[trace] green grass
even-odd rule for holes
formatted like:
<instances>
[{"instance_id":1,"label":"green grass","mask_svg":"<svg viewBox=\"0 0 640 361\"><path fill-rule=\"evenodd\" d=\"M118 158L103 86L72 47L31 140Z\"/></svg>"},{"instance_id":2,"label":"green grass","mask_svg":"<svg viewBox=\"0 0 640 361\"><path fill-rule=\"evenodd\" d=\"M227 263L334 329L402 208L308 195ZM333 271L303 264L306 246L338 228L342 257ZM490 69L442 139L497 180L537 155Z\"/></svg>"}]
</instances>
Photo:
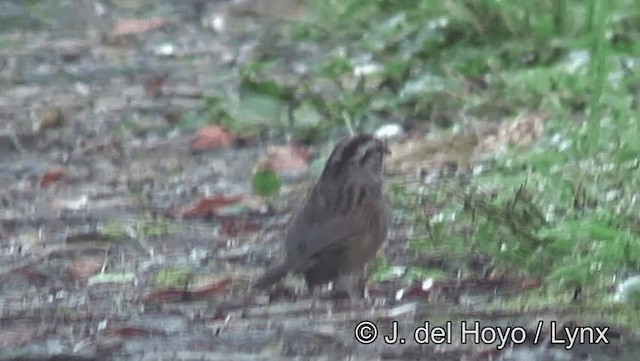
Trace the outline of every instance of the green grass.
<instances>
[{"instance_id":1,"label":"green grass","mask_svg":"<svg viewBox=\"0 0 640 361\"><path fill-rule=\"evenodd\" d=\"M433 129L462 123L463 118L510 121L516 114L544 112L550 116L543 138L529 148L515 148L496 156L491 170L472 178L468 188L443 184L424 191L417 183L394 186L394 201L407 222L415 223L417 236L408 243L413 251L439 254L457 262L479 256L486 260L486 266L526 277L533 276L543 278L551 299L564 300L579 286L595 305L607 300L614 275L640 270L640 209L638 203L640 148L639 99L640 71L640 0L607 1L603 0L531 0L514 3L494 0L443 1L327 0L309 1L310 21L287 24L278 32L285 42L315 41L326 49L319 58L308 59L313 66L298 82L286 81L275 57L258 60L242 72L244 88L303 112L291 112L288 126L277 111L272 117L280 132L292 132L295 137L330 138L332 130L348 121L358 130L370 130L389 117ZM421 213L420 201L438 205L441 213L433 217ZM222 100L212 110L224 108L227 121L234 114ZM377 71L358 75L365 65L376 65ZM420 270L421 265L409 264L406 269ZM241 118L232 123L242 131Z\"/></svg>"}]
</instances>

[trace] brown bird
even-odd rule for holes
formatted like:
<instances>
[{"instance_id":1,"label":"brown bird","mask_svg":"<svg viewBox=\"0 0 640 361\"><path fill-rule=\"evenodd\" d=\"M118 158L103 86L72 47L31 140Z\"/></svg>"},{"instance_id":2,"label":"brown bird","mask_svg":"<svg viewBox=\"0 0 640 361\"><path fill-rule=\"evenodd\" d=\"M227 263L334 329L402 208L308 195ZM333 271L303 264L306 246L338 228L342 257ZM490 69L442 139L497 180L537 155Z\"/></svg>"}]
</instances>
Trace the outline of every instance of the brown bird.
<instances>
[{"instance_id":1,"label":"brown bird","mask_svg":"<svg viewBox=\"0 0 640 361\"><path fill-rule=\"evenodd\" d=\"M270 269L254 283L254 287L265 288L275 283L289 272L303 274L310 291L316 286L332 281L336 288L340 288L355 275L361 278L366 263L374 256L386 238L388 231L390 211L383 184L383 156L389 152L385 142L368 134L359 134L343 140L335 147L326 163L322 174L307 196L301 208L294 218L288 229L285 240L286 257L282 263ZM358 292L362 295L364 283L360 283ZM341 289L351 296L351 290Z\"/></svg>"}]
</instances>

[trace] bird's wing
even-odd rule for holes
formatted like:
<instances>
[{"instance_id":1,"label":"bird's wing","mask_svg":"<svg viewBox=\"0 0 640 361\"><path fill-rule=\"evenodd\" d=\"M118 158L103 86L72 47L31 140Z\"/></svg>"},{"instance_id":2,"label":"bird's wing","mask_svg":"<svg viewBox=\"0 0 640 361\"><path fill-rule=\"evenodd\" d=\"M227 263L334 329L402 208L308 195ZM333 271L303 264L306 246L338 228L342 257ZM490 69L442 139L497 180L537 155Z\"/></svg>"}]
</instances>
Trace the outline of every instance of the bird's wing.
<instances>
[{"instance_id":1,"label":"bird's wing","mask_svg":"<svg viewBox=\"0 0 640 361\"><path fill-rule=\"evenodd\" d=\"M351 215L330 215L308 222L296 221L293 225L291 232L288 236L301 241L295 242L296 251L299 258L309 260L313 258L317 253L332 250L336 250L347 247L350 239L361 236L366 230L366 220L364 215L349 214Z\"/></svg>"}]
</instances>

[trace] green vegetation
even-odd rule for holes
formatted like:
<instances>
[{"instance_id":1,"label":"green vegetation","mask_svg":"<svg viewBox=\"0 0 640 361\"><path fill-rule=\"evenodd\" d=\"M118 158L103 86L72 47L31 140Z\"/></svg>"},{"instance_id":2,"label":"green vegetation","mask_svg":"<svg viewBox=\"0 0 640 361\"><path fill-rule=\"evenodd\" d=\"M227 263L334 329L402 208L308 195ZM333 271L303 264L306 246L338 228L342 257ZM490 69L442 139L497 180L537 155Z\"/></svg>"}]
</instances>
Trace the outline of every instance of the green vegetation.
<instances>
[{"instance_id":1,"label":"green vegetation","mask_svg":"<svg viewBox=\"0 0 640 361\"><path fill-rule=\"evenodd\" d=\"M259 95L269 101L253 102L259 115L271 114L280 131L292 131L298 138L328 136L333 125L347 123L357 129L370 130L389 117L420 127L445 129L466 119L511 121L517 114L543 113L549 116L543 137L530 147L513 147L495 156L493 165L471 178L470 184L462 192L459 185L442 184L425 188L417 184L398 184L393 187L394 201L408 222L414 222L418 236L407 244L417 253L438 254L465 269L465 260L484 258L486 268L544 279L549 303L563 302L579 287L594 304L609 299L613 276L640 269L640 208L637 201L640 158L640 129L638 116L640 4L638 0L604 1L551 0L511 2L493 0L447 1L330 0L309 2L310 20L285 24L277 35L293 43L310 40L326 47L321 60L314 58L307 74L293 82L285 76L277 57L263 57L242 71L244 89L253 99ZM222 100L217 99L209 109L220 118L241 128L245 125ZM386 280L395 272L383 261L377 280ZM413 264L405 265L418 278L430 271ZM425 203L440 207L436 216L424 213ZM284 121L287 106L290 124Z\"/></svg>"},{"instance_id":2,"label":"green vegetation","mask_svg":"<svg viewBox=\"0 0 640 361\"><path fill-rule=\"evenodd\" d=\"M131 227L139 235L146 238L160 237L176 233L181 229L180 225L170 223L162 220L154 219L149 216L145 219L136 219L134 223L117 219L114 219L108 222L103 226L102 233L106 236L111 238L116 241L126 239L128 233L125 227Z\"/></svg>"},{"instance_id":3,"label":"green vegetation","mask_svg":"<svg viewBox=\"0 0 640 361\"><path fill-rule=\"evenodd\" d=\"M159 288L172 289L184 289L187 284L192 276L191 271L185 268L173 267L169 267L158 270L154 275L153 280L154 284Z\"/></svg>"},{"instance_id":4,"label":"green vegetation","mask_svg":"<svg viewBox=\"0 0 640 361\"><path fill-rule=\"evenodd\" d=\"M278 194L282 185L282 181L276 172L272 170L268 169L257 170L252 179L252 186L254 193L260 196L266 197L273 196Z\"/></svg>"}]
</instances>

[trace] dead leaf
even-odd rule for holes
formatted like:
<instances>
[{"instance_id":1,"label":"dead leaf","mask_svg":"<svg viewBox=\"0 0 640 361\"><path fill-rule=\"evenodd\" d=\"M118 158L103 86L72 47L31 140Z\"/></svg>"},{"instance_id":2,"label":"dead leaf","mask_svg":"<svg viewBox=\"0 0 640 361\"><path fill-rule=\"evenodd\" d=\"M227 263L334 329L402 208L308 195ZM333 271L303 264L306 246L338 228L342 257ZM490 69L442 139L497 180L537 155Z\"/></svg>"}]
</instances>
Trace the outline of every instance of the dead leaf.
<instances>
[{"instance_id":1,"label":"dead leaf","mask_svg":"<svg viewBox=\"0 0 640 361\"><path fill-rule=\"evenodd\" d=\"M63 179L65 173L63 168L55 166L51 168L45 172L42 176L40 180L40 186L45 188L54 183L58 182Z\"/></svg>"},{"instance_id":2,"label":"dead leaf","mask_svg":"<svg viewBox=\"0 0 640 361\"><path fill-rule=\"evenodd\" d=\"M104 261L99 259L91 258L79 258L71 262L66 268L67 272L73 277L77 279L82 279L87 278L91 276L101 270Z\"/></svg>"},{"instance_id":3,"label":"dead leaf","mask_svg":"<svg viewBox=\"0 0 640 361\"><path fill-rule=\"evenodd\" d=\"M211 125L200 129L196 134L196 136L191 143L191 151L198 152L229 147L235 144L236 136L222 127L215 125Z\"/></svg>"},{"instance_id":4,"label":"dead leaf","mask_svg":"<svg viewBox=\"0 0 640 361\"><path fill-rule=\"evenodd\" d=\"M542 113L533 113L529 114L522 114L512 121L505 121L501 123L496 134L487 137L480 143L480 149L484 151L496 151L503 147L508 145L529 146L539 139L543 135L546 121L549 119L549 115Z\"/></svg>"},{"instance_id":5,"label":"dead leaf","mask_svg":"<svg viewBox=\"0 0 640 361\"><path fill-rule=\"evenodd\" d=\"M261 230L264 228L264 224L259 222L253 221L248 220L237 217L226 217L221 220L219 234L231 237L235 237L239 235L245 235L259 232Z\"/></svg>"},{"instance_id":6,"label":"dead leaf","mask_svg":"<svg viewBox=\"0 0 640 361\"><path fill-rule=\"evenodd\" d=\"M265 162L265 167L276 172L281 175L298 175L307 171L308 167L308 163L310 156L309 152L305 149L297 146L285 145L281 145L279 146L270 146L267 152L267 158Z\"/></svg>"},{"instance_id":7,"label":"dead leaf","mask_svg":"<svg viewBox=\"0 0 640 361\"><path fill-rule=\"evenodd\" d=\"M187 291L191 300L195 300L199 299L206 298L213 295L223 293L229 290L229 288L232 283L231 279L227 278L197 289L191 291Z\"/></svg>"},{"instance_id":8,"label":"dead leaf","mask_svg":"<svg viewBox=\"0 0 640 361\"><path fill-rule=\"evenodd\" d=\"M215 214L217 210L225 206L236 203L242 200L245 197L242 195L228 197L220 196L208 197L200 200L194 204L187 206L180 213L181 218L187 218L206 217Z\"/></svg>"},{"instance_id":9,"label":"dead leaf","mask_svg":"<svg viewBox=\"0 0 640 361\"><path fill-rule=\"evenodd\" d=\"M426 281L419 282L417 281L404 288L397 291L396 294L396 302L408 298L428 298L432 291L433 281L425 280Z\"/></svg>"},{"instance_id":10,"label":"dead leaf","mask_svg":"<svg viewBox=\"0 0 640 361\"><path fill-rule=\"evenodd\" d=\"M50 278L48 274L36 269L29 265L15 269L15 273L25 276L30 282L35 283L43 282Z\"/></svg>"},{"instance_id":11,"label":"dead leaf","mask_svg":"<svg viewBox=\"0 0 640 361\"><path fill-rule=\"evenodd\" d=\"M228 278L197 289L191 290L163 290L154 292L149 294L145 297L145 301L160 302L170 302L189 301L207 298L213 295L227 292L232 281Z\"/></svg>"},{"instance_id":12,"label":"dead leaf","mask_svg":"<svg viewBox=\"0 0 640 361\"><path fill-rule=\"evenodd\" d=\"M445 132L433 132L427 137L423 136L411 137L401 142L391 143L391 150L392 155L386 158L385 163L390 172L403 172L411 170L432 169L438 169L453 163L458 167L467 167L471 165L482 155L489 152L496 152L509 145L529 146L541 137L544 132L545 122L550 118L545 114L533 113L521 115L513 121L504 121L497 125L493 122L482 122L470 119L466 123L464 128L460 133L452 134Z\"/></svg>"},{"instance_id":13,"label":"dead leaf","mask_svg":"<svg viewBox=\"0 0 640 361\"><path fill-rule=\"evenodd\" d=\"M117 21L111 33L112 36L119 36L142 33L153 30L163 27L169 23L173 18L155 17L156 18L142 19L131 19L121 20Z\"/></svg>"},{"instance_id":14,"label":"dead leaf","mask_svg":"<svg viewBox=\"0 0 640 361\"><path fill-rule=\"evenodd\" d=\"M390 143L391 155L385 158L386 170L393 172L403 172L411 170L432 169L441 169L446 167L451 164L455 164L461 166L465 166L470 163L477 145L477 135L473 129L467 129L461 133L453 134L442 132L429 134L428 136L418 135L407 139L401 142L394 142Z\"/></svg>"},{"instance_id":15,"label":"dead leaf","mask_svg":"<svg viewBox=\"0 0 640 361\"><path fill-rule=\"evenodd\" d=\"M150 301L155 302L177 302L183 300L184 298L185 291L181 290L163 290L154 292L147 295L144 299L148 302Z\"/></svg>"}]
</instances>

